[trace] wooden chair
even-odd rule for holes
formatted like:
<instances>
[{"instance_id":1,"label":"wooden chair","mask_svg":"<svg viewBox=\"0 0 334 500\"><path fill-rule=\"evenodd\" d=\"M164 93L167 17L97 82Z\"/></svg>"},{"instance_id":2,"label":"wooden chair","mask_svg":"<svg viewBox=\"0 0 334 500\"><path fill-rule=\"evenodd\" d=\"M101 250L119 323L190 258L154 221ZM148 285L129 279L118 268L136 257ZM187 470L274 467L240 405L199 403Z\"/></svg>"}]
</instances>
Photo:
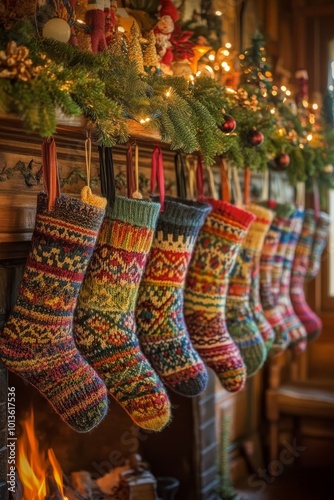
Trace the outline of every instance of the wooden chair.
<instances>
[{"instance_id":1,"label":"wooden chair","mask_svg":"<svg viewBox=\"0 0 334 500\"><path fill-rule=\"evenodd\" d=\"M298 357L293 357L292 353L288 352L273 358L269 363L269 372L268 387L265 394L266 416L269 423L269 460L277 460L279 448L280 417L284 415L291 416L295 418L297 424L300 417L314 417L334 419L334 387L333 383L307 380L305 375L306 371L306 355L301 355Z\"/></svg>"}]
</instances>

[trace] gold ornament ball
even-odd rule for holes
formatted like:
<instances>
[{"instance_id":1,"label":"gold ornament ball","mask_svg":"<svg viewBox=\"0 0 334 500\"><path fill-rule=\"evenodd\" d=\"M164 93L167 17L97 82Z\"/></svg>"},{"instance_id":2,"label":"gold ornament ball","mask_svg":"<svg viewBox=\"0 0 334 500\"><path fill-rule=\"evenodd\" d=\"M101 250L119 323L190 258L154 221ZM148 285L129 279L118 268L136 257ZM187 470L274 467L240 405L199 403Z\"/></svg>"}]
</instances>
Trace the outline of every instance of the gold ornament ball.
<instances>
[{"instance_id":1,"label":"gold ornament ball","mask_svg":"<svg viewBox=\"0 0 334 500\"><path fill-rule=\"evenodd\" d=\"M57 41L66 43L69 41L71 33L69 24L65 20L58 18L53 18L46 22L43 28L43 37L46 38L57 40Z\"/></svg>"},{"instance_id":2,"label":"gold ornament ball","mask_svg":"<svg viewBox=\"0 0 334 500\"><path fill-rule=\"evenodd\" d=\"M333 165L329 164L325 166L323 170L325 172L323 173L330 174L333 172Z\"/></svg>"}]
</instances>

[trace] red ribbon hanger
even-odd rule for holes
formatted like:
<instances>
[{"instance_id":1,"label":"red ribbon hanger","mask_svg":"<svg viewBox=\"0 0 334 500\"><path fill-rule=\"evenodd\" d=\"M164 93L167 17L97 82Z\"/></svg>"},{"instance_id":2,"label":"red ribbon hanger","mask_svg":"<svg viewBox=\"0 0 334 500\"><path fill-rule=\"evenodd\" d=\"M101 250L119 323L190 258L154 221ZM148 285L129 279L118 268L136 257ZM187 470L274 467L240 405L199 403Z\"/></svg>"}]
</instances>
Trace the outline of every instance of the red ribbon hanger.
<instances>
[{"instance_id":1,"label":"red ribbon hanger","mask_svg":"<svg viewBox=\"0 0 334 500\"><path fill-rule=\"evenodd\" d=\"M48 200L48 211L52 210L55 204L56 198L60 196L60 188L58 166L57 157L56 146L55 142L53 138L45 138L42 144L42 164L43 178L44 188L46 192Z\"/></svg>"},{"instance_id":2,"label":"red ribbon hanger","mask_svg":"<svg viewBox=\"0 0 334 500\"><path fill-rule=\"evenodd\" d=\"M152 195L154 194L156 187L158 187L160 204L161 204L161 212L165 211L164 210L165 190L164 170L163 165L163 160L161 148L157 145L156 145L153 152L152 156L151 173L151 183L150 190Z\"/></svg>"}]
</instances>

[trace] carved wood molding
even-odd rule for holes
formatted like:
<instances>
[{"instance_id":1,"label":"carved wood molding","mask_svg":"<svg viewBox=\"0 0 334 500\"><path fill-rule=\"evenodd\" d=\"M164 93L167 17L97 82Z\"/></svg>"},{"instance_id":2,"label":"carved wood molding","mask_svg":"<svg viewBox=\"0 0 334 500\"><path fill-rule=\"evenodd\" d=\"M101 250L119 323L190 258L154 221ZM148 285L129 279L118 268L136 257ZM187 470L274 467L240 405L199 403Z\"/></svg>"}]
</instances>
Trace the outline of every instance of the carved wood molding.
<instances>
[{"instance_id":1,"label":"carved wood molding","mask_svg":"<svg viewBox=\"0 0 334 500\"><path fill-rule=\"evenodd\" d=\"M42 138L37 134L29 134L24 130L22 122L15 117L7 115L0 115L0 258L8 258L9 244L14 242L19 255L22 242L30 242L35 219L36 199L37 193L44 189L40 171L42 166L41 153ZM62 193L78 196L85 183L85 156L84 145L87 127L85 121L81 119L72 119L68 120L61 117L55 136ZM132 121L130 127L131 136L130 140L136 142L139 147L140 179L140 187L144 196L148 196L152 152L155 144L159 142L163 152L167 193L175 196L174 163L175 152L170 150L169 145L161 142L158 133ZM120 144L113 148L114 166L118 194L126 194L126 154L127 144ZM91 186L94 192L100 192L99 179L99 164L97 144L94 132L92 129L92 159Z\"/></svg>"}]
</instances>

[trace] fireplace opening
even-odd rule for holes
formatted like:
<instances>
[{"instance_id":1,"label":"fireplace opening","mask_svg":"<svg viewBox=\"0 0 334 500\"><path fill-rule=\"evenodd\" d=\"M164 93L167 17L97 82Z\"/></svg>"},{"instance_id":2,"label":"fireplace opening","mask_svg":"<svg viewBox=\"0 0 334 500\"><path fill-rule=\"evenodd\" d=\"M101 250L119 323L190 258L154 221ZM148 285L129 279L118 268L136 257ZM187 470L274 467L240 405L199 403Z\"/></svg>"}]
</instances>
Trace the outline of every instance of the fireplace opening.
<instances>
[{"instance_id":1,"label":"fireplace opening","mask_svg":"<svg viewBox=\"0 0 334 500\"><path fill-rule=\"evenodd\" d=\"M109 412L106 418L96 429L84 434L76 432L64 423L53 409L38 391L15 374L9 373L9 387L15 387L17 416L16 423L16 442L15 459L16 473L14 493L9 489L9 500L125 500L140 498L147 500L158 500L168 498L179 498L175 494L180 488L179 478L170 475L168 469L162 470L160 478L153 470L151 463L145 462L145 453L141 445L151 438L152 433L139 429L117 404L111 400Z\"/></svg>"},{"instance_id":2,"label":"fireplace opening","mask_svg":"<svg viewBox=\"0 0 334 500\"><path fill-rule=\"evenodd\" d=\"M17 471L22 488L22 500L44 500L49 497L57 495L60 500L70 500L64 493L63 474L59 463L52 448L45 450L41 450L35 433L34 416L33 408L31 408L29 414L21 423L22 433L18 440L17 463Z\"/></svg>"}]
</instances>

